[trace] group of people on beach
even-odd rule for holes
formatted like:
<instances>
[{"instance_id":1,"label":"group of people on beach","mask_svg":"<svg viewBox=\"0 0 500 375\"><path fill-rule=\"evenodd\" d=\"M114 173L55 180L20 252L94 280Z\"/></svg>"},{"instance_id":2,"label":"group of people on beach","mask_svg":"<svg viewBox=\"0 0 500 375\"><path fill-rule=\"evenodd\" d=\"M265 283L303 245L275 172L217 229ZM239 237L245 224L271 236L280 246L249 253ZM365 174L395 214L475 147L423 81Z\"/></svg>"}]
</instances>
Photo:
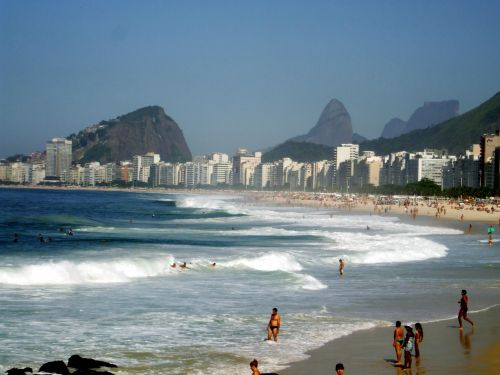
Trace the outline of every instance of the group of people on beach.
<instances>
[{"instance_id":1,"label":"group of people on beach","mask_svg":"<svg viewBox=\"0 0 500 375\"><path fill-rule=\"evenodd\" d=\"M400 366L406 369L411 368L412 360L412 351L415 350L415 358L420 358L420 347L424 337L422 323L415 323L414 328L410 324L404 325L407 334L404 333L401 322L400 320L396 321L393 336L393 345L396 355L396 359L395 366ZM468 322L474 327L474 323L468 316L468 299L467 292L465 289L461 291L461 297L458 302L460 306L458 316L459 330L463 330L463 320ZM404 351L404 363L401 362L403 353Z\"/></svg>"},{"instance_id":2,"label":"group of people on beach","mask_svg":"<svg viewBox=\"0 0 500 375\"><path fill-rule=\"evenodd\" d=\"M415 357L420 358L420 346L423 340L423 328L421 323L415 323L415 333L412 326L408 324L404 326L406 333L404 333L401 322L398 320L395 325L393 336L393 345L396 355L396 361L395 366L401 366L404 368L411 368L412 358L412 352L415 348ZM404 363L401 362L403 352L404 350Z\"/></svg>"}]
</instances>

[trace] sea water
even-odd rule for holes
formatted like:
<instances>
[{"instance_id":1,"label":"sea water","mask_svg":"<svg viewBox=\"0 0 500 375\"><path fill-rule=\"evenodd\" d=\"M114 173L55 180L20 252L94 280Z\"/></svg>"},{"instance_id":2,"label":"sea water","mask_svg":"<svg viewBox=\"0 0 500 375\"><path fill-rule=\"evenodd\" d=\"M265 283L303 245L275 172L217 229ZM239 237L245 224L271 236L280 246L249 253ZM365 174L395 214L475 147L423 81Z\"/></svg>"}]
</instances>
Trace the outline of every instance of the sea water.
<instances>
[{"instance_id":1,"label":"sea water","mask_svg":"<svg viewBox=\"0 0 500 375\"><path fill-rule=\"evenodd\" d=\"M444 319L456 315L460 290L466 288L469 292L471 310L485 309L500 302L500 249L498 243L489 248L485 242L486 226L475 225L476 235L464 235L462 230L441 227L431 221L425 226L393 217L364 214L346 214L330 209L276 207L250 202L243 197L229 194L176 194L54 190L0 189L0 372L12 367L38 366L47 361L66 358L76 353L118 364L117 374L248 374L250 360L257 357L263 370L277 371L293 361L305 358L306 352L334 339L364 328L392 325L395 320L410 322ZM277 307L282 317L282 327L277 345L265 341L267 324L273 307ZM338 273L338 258L346 261L344 277ZM172 263L187 262L189 269L171 268ZM389 327L387 341L390 347L392 331Z\"/></svg>"}]
</instances>

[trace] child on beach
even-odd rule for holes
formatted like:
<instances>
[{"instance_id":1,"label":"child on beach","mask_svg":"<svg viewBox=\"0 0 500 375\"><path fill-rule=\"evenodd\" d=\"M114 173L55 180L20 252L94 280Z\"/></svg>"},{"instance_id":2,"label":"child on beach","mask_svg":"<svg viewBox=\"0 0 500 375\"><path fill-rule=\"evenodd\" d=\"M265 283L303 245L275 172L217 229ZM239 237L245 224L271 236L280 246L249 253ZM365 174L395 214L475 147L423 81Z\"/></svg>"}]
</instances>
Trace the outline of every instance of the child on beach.
<instances>
[{"instance_id":1,"label":"child on beach","mask_svg":"<svg viewBox=\"0 0 500 375\"><path fill-rule=\"evenodd\" d=\"M411 368L411 364L412 360L411 355L412 349L413 351L414 343L415 335L414 335L412 327L408 325L405 326L406 332L406 334L403 345L405 354L404 368Z\"/></svg>"}]
</instances>

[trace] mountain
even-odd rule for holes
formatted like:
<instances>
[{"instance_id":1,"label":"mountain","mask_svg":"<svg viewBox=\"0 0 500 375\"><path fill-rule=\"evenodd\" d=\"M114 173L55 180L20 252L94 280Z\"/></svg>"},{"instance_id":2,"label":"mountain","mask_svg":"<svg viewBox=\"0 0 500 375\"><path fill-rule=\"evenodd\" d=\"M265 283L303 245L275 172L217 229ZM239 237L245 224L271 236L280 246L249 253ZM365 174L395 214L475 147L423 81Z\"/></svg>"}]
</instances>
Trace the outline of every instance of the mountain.
<instances>
[{"instance_id":1,"label":"mountain","mask_svg":"<svg viewBox=\"0 0 500 375\"><path fill-rule=\"evenodd\" d=\"M298 142L289 140L264 153L262 159L263 162L273 162L287 157L299 162L312 162L322 160L332 160L333 156L333 149L332 147L315 143L303 142Z\"/></svg>"},{"instance_id":2,"label":"mountain","mask_svg":"<svg viewBox=\"0 0 500 375\"><path fill-rule=\"evenodd\" d=\"M102 121L98 124L88 127L77 134L70 135L68 139L73 141L73 160L82 163L96 161L103 163L125 160L131 160L134 155L143 155L150 151L159 154L163 161L177 162L190 161L192 156L184 137L182 131L173 119L166 115L162 107L156 106L148 106L108 121Z\"/></svg>"},{"instance_id":3,"label":"mountain","mask_svg":"<svg viewBox=\"0 0 500 375\"><path fill-rule=\"evenodd\" d=\"M461 115L448 120L435 126L411 131L398 137L390 139L381 138L361 143L360 150L369 150L374 151L379 155L384 155L402 150L409 151L419 151L426 148L441 149L446 149L452 154L461 154L473 144L479 143L481 135L487 133L492 134L498 129L500 129L500 91L498 93L477 107Z\"/></svg>"},{"instance_id":4,"label":"mountain","mask_svg":"<svg viewBox=\"0 0 500 375\"><path fill-rule=\"evenodd\" d=\"M350 115L349 114L343 104L338 99L332 99L327 105L321 114L316 124L307 134L298 136L291 139L289 141L300 142L307 142L321 144L329 146L336 146L342 143L351 143L353 133Z\"/></svg>"},{"instance_id":5,"label":"mountain","mask_svg":"<svg viewBox=\"0 0 500 375\"><path fill-rule=\"evenodd\" d=\"M353 133L352 137L352 141L347 143L349 143L358 144L367 140L367 138L357 133Z\"/></svg>"},{"instance_id":6,"label":"mountain","mask_svg":"<svg viewBox=\"0 0 500 375\"><path fill-rule=\"evenodd\" d=\"M408 121L406 122L398 118L393 118L385 125L381 136L384 138L393 138L417 129L423 129L443 122L458 115L459 107L459 102L456 100L446 100L448 101L430 102L425 102L423 106L419 107L410 117Z\"/></svg>"}]
</instances>

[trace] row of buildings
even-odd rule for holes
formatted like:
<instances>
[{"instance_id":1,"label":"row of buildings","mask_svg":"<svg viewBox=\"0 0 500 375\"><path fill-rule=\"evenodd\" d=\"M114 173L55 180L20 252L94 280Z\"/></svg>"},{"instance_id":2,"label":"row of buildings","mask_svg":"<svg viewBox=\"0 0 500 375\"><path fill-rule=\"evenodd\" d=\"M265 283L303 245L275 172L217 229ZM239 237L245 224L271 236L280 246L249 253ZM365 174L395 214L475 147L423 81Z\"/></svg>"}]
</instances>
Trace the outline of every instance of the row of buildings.
<instances>
[{"instance_id":1,"label":"row of buildings","mask_svg":"<svg viewBox=\"0 0 500 375\"><path fill-rule=\"evenodd\" d=\"M347 191L353 187L389 185L404 185L427 178L444 188L464 186L473 187L485 187L500 191L500 133L482 135L479 145L474 145L461 156L448 155L445 150L426 150L412 153L403 151L379 157L372 151L359 152L358 144L343 144L334 148L331 160L312 162L298 162L288 158L269 163L262 162L262 153L249 151L241 147L232 158L222 152L196 157L189 163L170 163L161 160L161 156L152 152L147 154L134 156L132 160L103 164L92 162L81 165L72 163L72 143L67 139L55 138L47 143L45 159L37 156L28 163L18 162L0 162L0 181L6 182L35 184L56 182L70 185L91 186L121 182L154 187L188 187L219 186L257 189L326 190L336 189Z\"/></svg>"}]
</instances>

